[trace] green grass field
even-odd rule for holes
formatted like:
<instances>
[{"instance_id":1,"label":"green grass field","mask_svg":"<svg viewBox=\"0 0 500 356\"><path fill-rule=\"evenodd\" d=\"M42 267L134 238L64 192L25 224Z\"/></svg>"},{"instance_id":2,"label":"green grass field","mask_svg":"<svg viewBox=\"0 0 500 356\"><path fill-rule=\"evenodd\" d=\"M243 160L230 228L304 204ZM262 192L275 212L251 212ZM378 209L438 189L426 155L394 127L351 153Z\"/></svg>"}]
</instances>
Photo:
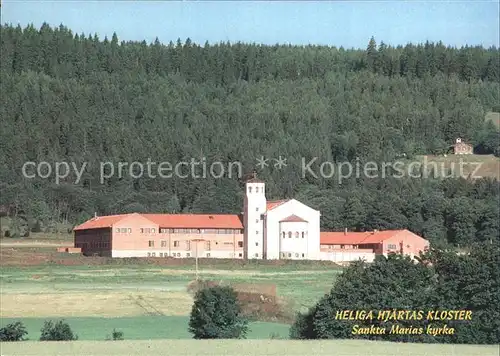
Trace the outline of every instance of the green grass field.
<instances>
[{"instance_id":1,"label":"green grass field","mask_svg":"<svg viewBox=\"0 0 500 356\"><path fill-rule=\"evenodd\" d=\"M187 289L188 283L196 279L193 266L170 266L165 268L152 265L113 265L83 266L43 265L25 267L3 266L0 270L1 299L0 324L4 325L19 320L27 326L30 340L38 340L44 320L66 319L80 340L97 341L105 340L114 328L123 331L126 340L163 339L191 339L188 329L188 316L191 310L193 300ZM277 293L284 303L295 312L311 306L329 289L340 270L325 267L297 269L286 266L251 266L239 270L223 265L217 266L208 262L200 267L200 278L231 284L251 284L276 285ZM252 339L269 339L272 335L282 338L288 338L289 325L281 323L251 322L248 337Z\"/></svg>"},{"instance_id":2,"label":"green grass field","mask_svg":"<svg viewBox=\"0 0 500 356\"><path fill-rule=\"evenodd\" d=\"M198 355L213 356L262 356L266 355L329 356L449 356L498 356L498 346L483 346L397 343L354 340L308 341L272 340L157 340L126 341L87 341L65 342L35 342L5 343L1 345L3 355L16 356L49 356L62 355L86 356L95 355L109 356L138 355L149 355L194 356Z\"/></svg>"},{"instance_id":3,"label":"green grass field","mask_svg":"<svg viewBox=\"0 0 500 356\"><path fill-rule=\"evenodd\" d=\"M64 319L78 336L78 340L86 340L93 341L100 340L104 341L112 332L115 329L123 332L126 340L182 339L192 339L192 335L188 331L188 326L189 318L186 316L137 316L133 317L106 318L92 317L66 317ZM272 333L281 338L288 338L289 326L277 323L257 322L253 322L249 324L249 331L246 339L268 339ZM0 322L0 327L20 319L24 323L29 333L28 339L32 340L38 340L40 336L40 330L44 322L48 318L3 318Z\"/></svg>"},{"instance_id":4,"label":"green grass field","mask_svg":"<svg viewBox=\"0 0 500 356\"><path fill-rule=\"evenodd\" d=\"M2 317L90 316L103 317L136 316L147 315L149 311L138 305L142 300L165 315L188 315L193 300L187 291L187 284L196 278L193 267L173 267L163 268L152 266L63 266L55 265L38 267L1 267L0 278L2 301L3 306L1 312ZM201 266L200 278L235 284L276 284L278 295L284 299L289 307L297 311L302 310L312 305L326 292L330 289L339 269L295 270L278 267L271 267L240 270L207 268Z\"/></svg>"}]
</instances>

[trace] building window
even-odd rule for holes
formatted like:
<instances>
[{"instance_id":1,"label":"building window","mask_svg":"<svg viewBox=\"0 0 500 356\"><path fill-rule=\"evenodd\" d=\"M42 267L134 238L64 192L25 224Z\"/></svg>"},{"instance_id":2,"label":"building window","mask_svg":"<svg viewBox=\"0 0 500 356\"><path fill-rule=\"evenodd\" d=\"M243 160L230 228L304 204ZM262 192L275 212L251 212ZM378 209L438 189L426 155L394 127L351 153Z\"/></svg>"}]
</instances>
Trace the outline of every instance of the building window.
<instances>
[{"instance_id":1,"label":"building window","mask_svg":"<svg viewBox=\"0 0 500 356\"><path fill-rule=\"evenodd\" d=\"M166 247L167 245L167 241L163 240L161 242L161 247Z\"/></svg>"},{"instance_id":2,"label":"building window","mask_svg":"<svg viewBox=\"0 0 500 356\"><path fill-rule=\"evenodd\" d=\"M179 247L179 241L174 241L174 247Z\"/></svg>"},{"instance_id":3,"label":"building window","mask_svg":"<svg viewBox=\"0 0 500 356\"><path fill-rule=\"evenodd\" d=\"M115 232L120 233L120 228L117 228L116 227Z\"/></svg>"},{"instance_id":4,"label":"building window","mask_svg":"<svg viewBox=\"0 0 500 356\"><path fill-rule=\"evenodd\" d=\"M186 257L190 257L190 253L186 253Z\"/></svg>"},{"instance_id":5,"label":"building window","mask_svg":"<svg viewBox=\"0 0 500 356\"><path fill-rule=\"evenodd\" d=\"M239 257L242 257L242 253L239 253Z\"/></svg>"},{"instance_id":6,"label":"building window","mask_svg":"<svg viewBox=\"0 0 500 356\"><path fill-rule=\"evenodd\" d=\"M257 254L256 252L255 257L258 258L259 256L258 252Z\"/></svg>"},{"instance_id":7,"label":"building window","mask_svg":"<svg viewBox=\"0 0 500 356\"><path fill-rule=\"evenodd\" d=\"M159 257L163 257L163 253L160 252Z\"/></svg>"},{"instance_id":8,"label":"building window","mask_svg":"<svg viewBox=\"0 0 500 356\"><path fill-rule=\"evenodd\" d=\"M152 255L152 257L155 257L155 252L153 252Z\"/></svg>"},{"instance_id":9,"label":"building window","mask_svg":"<svg viewBox=\"0 0 500 356\"><path fill-rule=\"evenodd\" d=\"M208 257L210 257L210 253L206 253L206 257L210 258Z\"/></svg>"},{"instance_id":10,"label":"building window","mask_svg":"<svg viewBox=\"0 0 500 356\"><path fill-rule=\"evenodd\" d=\"M291 253L288 253L288 257L291 257Z\"/></svg>"},{"instance_id":11,"label":"building window","mask_svg":"<svg viewBox=\"0 0 500 356\"><path fill-rule=\"evenodd\" d=\"M186 241L186 250L190 250L191 248L191 241Z\"/></svg>"},{"instance_id":12,"label":"building window","mask_svg":"<svg viewBox=\"0 0 500 356\"><path fill-rule=\"evenodd\" d=\"M302 239L303 238L305 237L305 233L303 231L301 235L302 235Z\"/></svg>"},{"instance_id":13,"label":"building window","mask_svg":"<svg viewBox=\"0 0 500 356\"><path fill-rule=\"evenodd\" d=\"M256 223L259 223L259 219L256 219Z\"/></svg>"},{"instance_id":14,"label":"building window","mask_svg":"<svg viewBox=\"0 0 500 356\"><path fill-rule=\"evenodd\" d=\"M153 240L149 240L149 247L154 247L154 241Z\"/></svg>"},{"instance_id":15,"label":"building window","mask_svg":"<svg viewBox=\"0 0 500 356\"><path fill-rule=\"evenodd\" d=\"M252 193L252 187L249 187L248 189L249 193Z\"/></svg>"},{"instance_id":16,"label":"building window","mask_svg":"<svg viewBox=\"0 0 500 356\"><path fill-rule=\"evenodd\" d=\"M282 232L282 237L285 238L286 237L286 233L284 232Z\"/></svg>"},{"instance_id":17,"label":"building window","mask_svg":"<svg viewBox=\"0 0 500 356\"><path fill-rule=\"evenodd\" d=\"M181 254L179 253L177 253L177 257L180 257Z\"/></svg>"},{"instance_id":18,"label":"building window","mask_svg":"<svg viewBox=\"0 0 500 356\"><path fill-rule=\"evenodd\" d=\"M289 232L288 235L289 238L293 237L292 236L292 232Z\"/></svg>"},{"instance_id":19,"label":"building window","mask_svg":"<svg viewBox=\"0 0 500 356\"><path fill-rule=\"evenodd\" d=\"M295 235L296 238L299 238L299 232L296 232Z\"/></svg>"},{"instance_id":20,"label":"building window","mask_svg":"<svg viewBox=\"0 0 500 356\"><path fill-rule=\"evenodd\" d=\"M151 253L148 252L147 255L149 257L151 257Z\"/></svg>"},{"instance_id":21,"label":"building window","mask_svg":"<svg viewBox=\"0 0 500 356\"><path fill-rule=\"evenodd\" d=\"M259 210L258 206L256 209L256 212L260 211Z\"/></svg>"},{"instance_id":22,"label":"building window","mask_svg":"<svg viewBox=\"0 0 500 356\"><path fill-rule=\"evenodd\" d=\"M155 233L156 229L155 231L155 228L152 228L151 231L151 233Z\"/></svg>"},{"instance_id":23,"label":"building window","mask_svg":"<svg viewBox=\"0 0 500 356\"><path fill-rule=\"evenodd\" d=\"M256 229L256 235L260 234L259 233L258 229L257 231Z\"/></svg>"},{"instance_id":24,"label":"building window","mask_svg":"<svg viewBox=\"0 0 500 356\"><path fill-rule=\"evenodd\" d=\"M305 256L303 252L302 255L303 259Z\"/></svg>"},{"instance_id":25,"label":"building window","mask_svg":"<svg viewBox=\"0 0 500 356\"><path fill-rule=\"evenodd\" d=\"M243 241L238 241L238 247L242 248L243 246Z\"/></svg>"},{"instance_id":26,"label":"building window","mask_svg":"<svg viewBox=\"0 0 500 356\"><path fill-rule=\"evenodd\" d=\"M140 233L144 233L144 228L140 228Z\"/></svg>"},{"instance_id":27,"label":"building window","mask_svg":"<svg viewBox=\"0 0 500 356\"><path fill-rule=\"evenodd\" d=\"M396 249L396 245L394 244L389 244L388 247L388 249Z\"/></svg>"},{"instance_id":28,"label":"building window","mask_svg":"<svg viewBox=\"0 0 500 356\"><path fill-rule=\"evenodd\" d=\"M256 188L256 193L260 192L259 191L259 188L257 186Z\"/></svg>"},{"instance_id":29,"label":"building window","mask_svg":"<svg viewBox=\"0 0 500 356\"><path fill-rule=\"evenodd\" d=\"M295 257L299 257L299 253L297 253L296 252Z\"/></svg>"},{"instance_id":30,"label":"building window","mask_svg":"<svg viewBox=\"0 0 500 356\"><path fill-rule=\"evenodd\" d=\"M256 242L255 245L258 246L258 242Z\"/></svg>"},{"instance_id":31,"label":"building window","mask_svg":"<svg viewBox=\"0 0 500 356\"><path fill-rule=\"evenodd\" d=\"M128 233L131 233L132 231L132 229L130 228L128 228Z\"/></svg>"}]
</instances>

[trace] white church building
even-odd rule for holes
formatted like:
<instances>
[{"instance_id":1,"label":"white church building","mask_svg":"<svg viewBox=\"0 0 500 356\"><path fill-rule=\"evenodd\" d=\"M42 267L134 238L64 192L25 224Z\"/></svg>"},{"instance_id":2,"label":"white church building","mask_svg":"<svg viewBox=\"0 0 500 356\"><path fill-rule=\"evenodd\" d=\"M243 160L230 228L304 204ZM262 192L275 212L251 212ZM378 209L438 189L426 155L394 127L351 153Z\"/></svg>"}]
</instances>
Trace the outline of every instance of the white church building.
<instances>
[{"instance_id":1,"label":"white church building","mask_svg":"<svg viewBox=\"0 0 500 356\"><path fill-rule=\"evenodd\" d=\"M246 182L246 189L244 203L244 247L244 258L281 259L301 259L318 260L320 256L320 212L294 199L279 201L267 202L265 194L265 183L254 177Z\"/></svg>"}]
</instances>

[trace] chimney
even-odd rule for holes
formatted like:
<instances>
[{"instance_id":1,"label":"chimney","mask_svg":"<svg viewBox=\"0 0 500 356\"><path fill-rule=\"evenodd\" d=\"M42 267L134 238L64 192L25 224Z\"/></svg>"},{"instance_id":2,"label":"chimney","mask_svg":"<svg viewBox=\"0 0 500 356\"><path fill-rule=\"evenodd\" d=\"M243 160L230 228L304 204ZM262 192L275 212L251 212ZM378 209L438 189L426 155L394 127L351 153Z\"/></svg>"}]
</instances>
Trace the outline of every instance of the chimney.
<instances>
[{"instance_id":1,"label":"chimney","mask_svg":"<svg viewBox=\"0 0 500 356\"><path fill-rule=\"evenodd\" d=\"M347 228L345 228L344 231L344 235L347 235Z\"/></svg>"},{"instance_id":2,"label":"chimney","mask_svg":"<svg viewBox=\"0 0 500 356\"><path fill-rule=\"evenodd\" d=\"M98 215L97 217L97 212L95 212L94 215L94 219L97 219Z\"/></svg>"},{"instance_id":3,"label":"chimney","mask_svg":"<svg viewBox=\"0 0 500 356\"><path fill-rule=\"evenodd\" d=\"M378 232L378 229L374 229L372 232L372 234L374 234Z\"/></svg>"}]
</instances>

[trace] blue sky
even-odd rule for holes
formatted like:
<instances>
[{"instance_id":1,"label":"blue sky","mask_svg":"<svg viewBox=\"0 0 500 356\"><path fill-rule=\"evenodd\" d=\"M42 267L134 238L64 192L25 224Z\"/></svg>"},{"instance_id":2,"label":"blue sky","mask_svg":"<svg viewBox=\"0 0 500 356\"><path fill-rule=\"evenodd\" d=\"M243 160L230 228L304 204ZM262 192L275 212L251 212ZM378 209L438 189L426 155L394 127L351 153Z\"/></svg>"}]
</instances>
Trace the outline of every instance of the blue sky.
<instances>
[{"instance_id":1,"label":"blue sky","mask_svg":"<svg viewBox=\"0 0 500 356\"><path fill-rule=\"evenodd\" d=\"M67 0L45 1L2 0L1 22L24 26L32 22L38 28L44 21L55 27L61 23L78 33L97 33L101 39L116 32L120 40L144 40L151 42L157 37L164 43L189 37L196 43L227 41L237 41L270 44L280 43L333 45L348 47L365 48L371 36L392 45L440 40L449 45L455 46L470 45L499 46L499 1L330 1L182 1L71 1Z\"/></svg>"}]
</instances>

